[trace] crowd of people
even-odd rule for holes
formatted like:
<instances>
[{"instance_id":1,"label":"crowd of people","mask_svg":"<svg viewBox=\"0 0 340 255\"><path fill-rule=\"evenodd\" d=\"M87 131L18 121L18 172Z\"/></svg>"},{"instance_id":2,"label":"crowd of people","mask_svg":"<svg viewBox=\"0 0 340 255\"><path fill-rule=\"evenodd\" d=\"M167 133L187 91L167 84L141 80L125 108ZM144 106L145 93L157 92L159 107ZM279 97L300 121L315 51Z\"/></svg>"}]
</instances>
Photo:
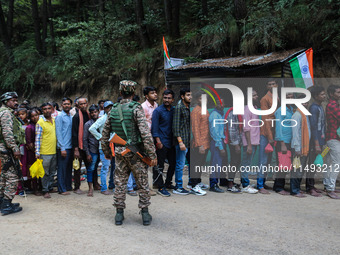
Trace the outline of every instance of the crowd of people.
<instances>
[{"instance_id":1,"label":"crowd of people","mask_svg":"<svg viewBox=\"0 0 340 255\"><path fill-rule=\"evenodd\" d=\"M144 101L141 105L139 96L128 90L126 94L130 99L123 95L114 103L108 99L89 106L87 98L81 97L73 100L65 96L61 101L61 110L56 102L47 102L38 107L32 107L27 99L18 106L16 94L5 93L1 98L3 105L0 115L2 134L0 141L1 159L3 170L8 159L5 150L11 149L15 158L20 158L22 178L14 191L5 184L9 177L2 171L0 196L2 208L6 208L6 197L11 201L15 194L23 195L24 191L46 198L51 198L50 193L58 192L60 195L85 194L81 188L82 170L73 169L74 159L78 159L80 166L85 163L88 188L87 196L92 197L95 189L104 195L112 195L115 190L115 207L124 209L125 193L134 196L140 195L140 208L146 208L150 204L147 196L156 194L150 186L160 195L166 197L171 195L169 191L178 195L206 195L206 190L218 193L230 192L235 193L269 194L266 178L265 167L271 164L274 152L277 166L284 164L279 160L299 158L301 163L300 172L296 169L290 171L290 189L285 187L287 171L279 171L275 173L273 190L279 194L300 197L306 196L301 187L302 178L306 173L306 193L316 197L322 196L323 191L315 187L315 171L308 171L308 166L313 165L316 158L328 147L327 161L329 165L324 175L323 181L326 194L331 198L340 199L335 188L340 160L340 108L338 102L340 98L340 86L332 85L326 90L319 86L313 86L310 91L313 98L313 104L304 103L304 107L308 108L312 115L306 116L301 110L290 105L286 105L286 114L282 115L280 106L273 114L260 117L251 112L247 104L242 116L233 114L233 108L226 110L223 101L207 114L202 114L202 91L191 92L189 88L181 88L178 101L172 89L167 89L162 92L162 105L157 104L158 99L157 90L150 86L143 88ZM137 171L130 169L123 173L119 169L129 168L130 162L125 162L120 147L108 142L109 138L113 132L122 134L131 144L143 144L140 148L152 162L153 183L149 185ZM269 110L274 100L272 90L278 87L277 81L270 79L266 85L267 93L260 100L257 92L253 91L253 109ZM6 120L12 117L2 114L9 108L21 123L21 130L15 130L16 119L11 121L12 132L16 138L23 132L25 139L16 139L16 143L20 143L18 149L6 137ZM197 171L197 166L208 165L215 166L231 166L237 169L223 174L216 171L209 176L209 186L201 181L201 171ZM29 169L37 159L41 159L45 173L43 179L31 178ZM249 177L250 171L239 171L253 165L258 166L256 186L250 184ZM146 121L146 126L124 124L131 111L137 124ZM189 164L189 181L186 190L183 183L183 168ZM133 82L123 81L122 89L136 86ZM240 172L241 184L234 182L236 172ZM216 119L224 119L227 125L215 125ZM325 111L322 105L327 99L327 93L329 100ZM166 162L168 166L166 176L162 176ZM134 142L130 132L139 134ZM54 190L55 176L57 176L57 190ZM98 180L98 168L100 163L100 184ZM287 98L294 98L295 94L287 94ZM297 123L294 127L289 125L292 120ZM20 206L13 206L11 210L19 210ZM122 110L119 105L130 105ZM274 126L270 120L279 120ZM117 169L115 160L120 158ZM286 119L286 125L279 124ZM207 155L210 150L210 156L207 163ZM120 219L116 223L122 222L122 213ZM268 146L274 149L268 152Z\"/></svg>"},{"instance_id":2,"label":"crowd of people","mask_svg":"<svg viewBox=\"0 0 340 255\"><path fill-rule=\"evenodd\" d=\"M340 158L340 110L338 102L340 98L340 86L332 85L326 90L320 86L313 86L310 90L313 100L310 106L308 102L302 105L310 111L311 115L307 116L298 108L288 104L284 116L279 106L272 114L260 117L251 112L247 104L242 116L233 114L233 108L225 109L223 102L206 115L202 114L202 92L198 91L193 94L193 110L189 112L193 93L188 89L181 89L180 94L181 100L172 108L171 104L175 101L174 93L170 90L163 91L163 105L157 107L153 98L149 96L143 106L148 116L153 109L151 131L154 138L157 150L158 166L154 168L153 177L158 193L164 196L170 196L168 190L172 189L174 194L186 195L188 194L205 195L208 188L213 192L222 193L226 191L234 193L269 194L268 187L265 182L268 171L270 165L282 166L275 173L273 190L282 195L291 195L301 198L306 196L301 187L302 178L306 173L306 193L316 197L322 196L323 191L315 188L315 175L318 171L323 173L324 190L330 198L339 199L335 186L339 170ZM273 89L278 87L278 82L274 79L268 81L266 86L267 92L260 100L255 90L252 96L253 109L267 110L271 108L274 100L281 100L273 97ZM211 172L210 179L210 186L201 182L202 166L208 166L228 166L230 170L223 173L216 171ZM190 166L188 189L183 188L182 175L183 166L187 160ZM249 177L251 165L256 166L254 171L257 176L257 186L250 185ZM321 155L324 151L328 152L321 167L314 164L316 157ZM164 184L161 173L164 167L165 158L170 164ZM302 98L306 96L288 93L285 98L290 99L295 97ZM240 173L241 184L236 184L234 181L236 172ZM292 168L294 158L299 158L300 167ZM285 187L288 171L290 175L290 187ZM288 158L290 166L286 172L283 167ZM322 105L327 99L328 93L329 101L325 111ZM226 125L216 125L217 121L225 120ZM171 182L174 172L176 185L172 187ZM211 154L207 163L208 150ZM274 152L276 162L272 162ZM273 150L268 150L268 145ZM225 186L225 190L220 187Z\"/></svg>"}]
</instances>

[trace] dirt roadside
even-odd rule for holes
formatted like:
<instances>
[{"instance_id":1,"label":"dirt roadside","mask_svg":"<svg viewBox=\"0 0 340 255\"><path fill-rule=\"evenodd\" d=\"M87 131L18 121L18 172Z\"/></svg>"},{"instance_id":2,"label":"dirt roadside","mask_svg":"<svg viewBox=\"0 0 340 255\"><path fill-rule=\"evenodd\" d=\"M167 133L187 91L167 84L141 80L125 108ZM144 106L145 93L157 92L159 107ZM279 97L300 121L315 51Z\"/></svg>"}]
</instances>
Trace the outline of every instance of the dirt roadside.
<instances>
[{"instance_id":1,"label":"dirt roadside","mask_svg":"<svg viewBox=\"0 0 340 255\"><path fill-rule=\"evenodd\" d=\"M268 195L254 194L217 194L209 192L203 197L191 195L185 196L173 195L167 199L157 195L151 199L150 211L153 217L152 225L147 227L142 226L138 208L138 198L127 196L127 205L124 224L120 226L114 226L114 209L112 205L112 196L105 196L96 191L93 198L72 193L69 197L53 194L51 200L29 195L26 199L17 196L14 202L20 202L24 209L18 214L0 217L0 254L8 255L15 254L55 254L214 254L338 254L340 249L339 237L340 231L340 222L339 218L340 202L325 197L315 198L310 196L302 199L272 193ZM85 190L87 185L83 182L81 187ZM208 178L203 178L204 182L208 183ZM183 182L187 183L186 175Z\"/></svg>"}]
</instances>

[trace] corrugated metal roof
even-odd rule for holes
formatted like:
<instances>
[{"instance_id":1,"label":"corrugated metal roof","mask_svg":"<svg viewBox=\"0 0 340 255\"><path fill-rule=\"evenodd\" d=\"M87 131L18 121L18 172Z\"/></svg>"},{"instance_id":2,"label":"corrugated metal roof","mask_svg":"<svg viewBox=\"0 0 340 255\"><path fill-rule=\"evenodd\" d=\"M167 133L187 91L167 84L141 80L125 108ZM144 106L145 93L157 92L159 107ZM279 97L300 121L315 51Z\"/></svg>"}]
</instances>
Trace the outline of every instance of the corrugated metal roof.
<instances>
[{"instance_id":1,"label":"corrugated metal roof","mask_svg":"<svg viewBox=\"0 0 340 255\"><path fill-rule=\"evenodd\" d=\"M257 66L263 65L271 63L276 63L283 62L295 56L305 50L304 48L296 48L298 49L287 50L289 51L274 52L267 54L263 55L247 56L231 57L211 59L207 59L197 63L192 63L181 66L175 67L167 70L177 70L188 69L192 68L195 69L218 68L233 68Z\"/></svg>"}]
</instances>

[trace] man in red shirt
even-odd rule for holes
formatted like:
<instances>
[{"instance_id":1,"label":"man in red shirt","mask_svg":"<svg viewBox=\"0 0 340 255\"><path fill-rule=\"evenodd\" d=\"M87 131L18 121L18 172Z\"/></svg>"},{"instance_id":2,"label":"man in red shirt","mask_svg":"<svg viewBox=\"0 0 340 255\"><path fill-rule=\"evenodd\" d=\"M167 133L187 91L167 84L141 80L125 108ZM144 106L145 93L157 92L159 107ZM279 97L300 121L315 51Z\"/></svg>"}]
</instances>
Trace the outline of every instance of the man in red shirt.
<instances>
[{"instance_id":1,"label":"man in red shirt","mask_svg":"<svg viewBox=\"0 0 340 255\"><path fill-rule=\"evenodd\" d=\"M336 181L339 171L340 159L340 138L337 132L340 126L340 108L339 104L340 94L340 86L334 85L330 85L327 90L329 98L329 102L326 108L326 112L327 128L326 137L327 145L330 149L329 154L329 159L328 163L327 172L324 178L324 184L327 195L331 198L336 199L340 199L340 197L335 193L335 189Z\"/></svg>"}]
</instances>

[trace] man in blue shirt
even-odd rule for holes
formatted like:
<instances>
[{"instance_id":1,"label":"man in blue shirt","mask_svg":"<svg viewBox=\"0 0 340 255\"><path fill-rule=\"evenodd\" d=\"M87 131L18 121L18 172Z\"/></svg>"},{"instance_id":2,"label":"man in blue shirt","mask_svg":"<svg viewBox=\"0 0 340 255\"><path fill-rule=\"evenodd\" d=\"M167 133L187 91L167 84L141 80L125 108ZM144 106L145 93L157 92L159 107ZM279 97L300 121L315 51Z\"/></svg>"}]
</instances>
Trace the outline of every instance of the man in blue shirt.
<instances>
[{"instance_id":1,"label":"man in blue shirt","mask_svg":"<svg viewBox=\"0 0 340 255\"><path fill-rule=\"evenodd\" d=\"M326 93L324 88L320 86L313 86L311 89L311 94L314 100L309 109L311 115L309 116L311 131L311 136L309 154L309 164L313 164L315 160L317 155L321 153L326 143L325 137L326 129L326 115L323 107L322 106L322 102L326 101ZM306 176L306 191L311 195L316 197L320 197L322 191L315 188L315 181L314 179L315 171L307 171Z\"/></svg>"},{"instance_id":2,"label":"man in blue shirt","mask_svg":"<svg viewBox=\"0 0 340 255\"><path fill-rule=\"evenodd\" d=\"M214 124L215 119L223 119L224 111L224 104L218 106L210 113L209 120L209 129L211 137L210 147L211 153L211 166L217 168L218 167L222 167L227 165L227 159L226 144L224 143L225 135L224 133L225 125L221 124ZM210 187L209 191L220 193L225 193L218 185L218 179L221 178L221 171L218 172L215 168L215 171L211 173L210 178Z\"/></svg>"},{"instance_id":3,"label":"man in blue shirt","mask_svg":"<svg viewBox=\"0 0 340 255\"><path fill-rule=\"evenodd\" d=\"M286 155L289 150L291 152L292 128L293 123L291 121L293 114L293 105L286 105L286 115L282 115L280 106L275 113L275 119L277 119L275 126L275 141L277 142L276 149L276 153L281 152ZM279 194L284 195L289 195L290 193L284 190L286 172L282 171L277 173L274 182L273 190ZM292 93L288 93L286 96L287 99L291 99L295 97ZM277 163L280 164L280 162Z\"/></svg>"},{"instance_id":4,"label":"man in blue shirt","mask_svg":"<svg viewBox=\"0 0 340 255\"><path fill-rule=\"evenodd\" d=\"M57 146L58 168L57 174L58 184L58 190L59 194L63 195L67 195L71 194L68 191L72 190L72 163L73 159L72 146L72 117L70 114L70 110L72 105L72 101L69 97L62 98L62 112L56 117L55 122L56 128Z\"/></svg>"},{"instance_id":5,"label":"man in blue shirt","mask_svg":"<svg viewBox=\"0 0 340 255\"><path fill-rule=\"evenodd\" d=\"M105 121L106 123L108 113L111 109L113 105L114 104L110 101L106 101L104 104L104 112L106 113L90 126L89 131L97 140L100 140L102 136L102 131L104 127ZM100 174L101 180L101 193L104 195L112 195L112 192L109 191L107 187L107 177L110 164L110 160L106 159L101 146L101 141L99 144L99 148L100 160L102 161L101 176Z\"/></svg>"},{"instance_id":6,"label":"man in blue shirt","mask_svg":"<svg viewBox=\"0 0 340 255\"><path fill-rule=\"evenodd\" d=\"M173 143L173 138L172 129L174 109L172 105L174 101L174 91L168 89L163 92L163 104L155 109L153 112L152 118L151 133L155 140L156 144L156 151L158 162L158 166L153 167L153 181L155 185L157 185L158 189L157 193L161 195L167 197L171 194L166 190L166 186L171 188L171 184L175 169L176 163L176 154L175 147ZM163 176L164 164L166 158L169 162L169 166L165 183L164 185Z\"/></svg>"}]
</instances>

